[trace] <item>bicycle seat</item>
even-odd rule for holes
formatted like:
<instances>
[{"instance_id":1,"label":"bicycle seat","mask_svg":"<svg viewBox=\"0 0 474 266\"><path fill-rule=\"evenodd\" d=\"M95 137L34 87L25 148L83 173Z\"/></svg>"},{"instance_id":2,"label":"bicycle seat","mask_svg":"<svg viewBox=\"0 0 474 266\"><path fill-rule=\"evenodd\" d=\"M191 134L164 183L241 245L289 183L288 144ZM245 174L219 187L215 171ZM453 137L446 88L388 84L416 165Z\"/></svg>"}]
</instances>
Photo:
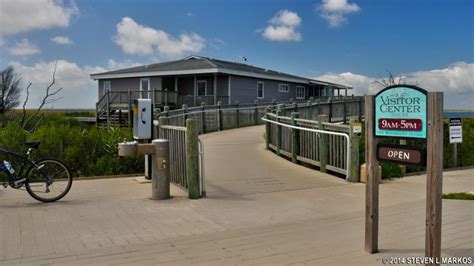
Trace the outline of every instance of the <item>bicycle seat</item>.
<instances>
[{"instance_id":1,"label":"bicycle seat","mask_svg":"<svg viewBox=\"0 0 474 266\"><path fill-rule=\"evenodd\" d=\"M39 141L32 141L28 142L24 142L23 145L29 148L36 149L38 149L41 142Z\"/></svg>"}]
</instances>

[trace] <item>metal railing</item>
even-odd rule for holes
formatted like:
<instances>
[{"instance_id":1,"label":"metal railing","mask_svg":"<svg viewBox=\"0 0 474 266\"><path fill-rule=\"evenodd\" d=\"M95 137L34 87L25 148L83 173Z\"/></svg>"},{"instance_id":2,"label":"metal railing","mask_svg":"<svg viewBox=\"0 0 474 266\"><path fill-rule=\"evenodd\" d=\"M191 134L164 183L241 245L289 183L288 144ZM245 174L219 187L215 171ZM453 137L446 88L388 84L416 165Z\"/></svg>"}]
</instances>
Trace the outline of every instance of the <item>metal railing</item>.
<instances>
[{"instance_id":1,"label":"metal railing","mask_svg":"<svg viewBox=\"0 0 474 266\"><path fill-rule=\"evenodd\" d=\"M344 175L349 179L351 155L350 146L349 126L343 125L337 125L304 119L292 118L284 116L278 116L272 113L268 113L261 120L268 123L266 132L267 144L269 148L275 151L278 155L282 155L291 159L295 162L300 162L309 164L333 171ZM293 143L295 139L298 143Z\"/></svg>"}]
</instances>

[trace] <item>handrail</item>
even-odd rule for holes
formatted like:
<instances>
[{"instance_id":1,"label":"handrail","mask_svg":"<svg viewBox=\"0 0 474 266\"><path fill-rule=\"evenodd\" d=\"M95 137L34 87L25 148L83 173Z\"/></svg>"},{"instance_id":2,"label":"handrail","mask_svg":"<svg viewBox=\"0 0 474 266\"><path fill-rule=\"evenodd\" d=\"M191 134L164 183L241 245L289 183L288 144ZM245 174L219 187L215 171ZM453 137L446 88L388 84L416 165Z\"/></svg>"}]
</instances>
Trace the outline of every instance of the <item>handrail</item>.
<instances>
[{"instance_id":1,"label":"handrail","mask_svg":"<svg viewBox=\"0 0 474 266\"><path fill-rule=\"evenodd\" d=\"M300 130L318 133L320 133L332 135L342 136L346 138L348 145L347 144L346 159L347 159L346 164L347 164L346 179L347 180L349 179L350 165L350 140L349 135L345 133L329 131L318 129L307 128L291 125L286 124L271 120L264 117L262 117L261 120L271 123L290 128Z\"/></svg>"}]
</instances>

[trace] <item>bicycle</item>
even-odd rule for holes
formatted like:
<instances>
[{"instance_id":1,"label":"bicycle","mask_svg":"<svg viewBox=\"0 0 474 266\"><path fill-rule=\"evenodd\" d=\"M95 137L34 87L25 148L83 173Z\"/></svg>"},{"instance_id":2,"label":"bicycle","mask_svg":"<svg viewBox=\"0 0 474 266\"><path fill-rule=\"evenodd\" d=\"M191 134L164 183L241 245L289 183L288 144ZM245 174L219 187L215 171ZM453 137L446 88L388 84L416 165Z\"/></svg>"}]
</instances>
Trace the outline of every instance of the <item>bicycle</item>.
<instances>
[{"instance_id":1,"label":"bicycle","mask_svg":"<svg viewBox=\"0 0 474 266\"><path fill-rule=\"evenodd\" d=\"M69 191L72 185L73 178L69 169L64 162L56 158L45 158L35 161L31 160L30 156L34 149L38 149L41 141L32 141L23 143L28 149L25 155L20 154L4 148L0 148L0 153L15 157L19 161L20 165L17 173L11 163L7 161L0 162L0 170L4 172L8 177L8 181L1 184L6 188L9 186L15 189L20 189L24 186L29 194L35 199L42 202L54 202L64 197Z\"/></svg>"}]
</instances>

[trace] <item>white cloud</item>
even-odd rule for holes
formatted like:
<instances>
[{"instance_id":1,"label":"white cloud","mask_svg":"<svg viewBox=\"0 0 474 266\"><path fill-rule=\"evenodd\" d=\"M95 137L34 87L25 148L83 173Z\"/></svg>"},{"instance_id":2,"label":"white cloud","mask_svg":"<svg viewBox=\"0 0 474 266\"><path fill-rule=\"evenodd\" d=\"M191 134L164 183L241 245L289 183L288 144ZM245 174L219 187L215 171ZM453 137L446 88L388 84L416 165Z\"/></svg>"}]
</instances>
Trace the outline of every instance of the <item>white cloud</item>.
<instances>
[{"instance_id":1,"label":"white cloud","mask_svg":"<svg viewBox=\"0 0 474 266\"><path fill-rule=\"evenodd\" d=\"M422 71L418 71L401 75L407 84L414 84L430 91L443 91L445 99L445 108L467 108L472 109L474 105L474 63L456 62L445 68ZM378 78L365 76L348 72L337 74L330 73L314 78L321 80L342 84L350 85L354 87L356 95L361 95L369 93L374 94L382 88L382 86L374 83L375 80L381 80Z\"/></svg>"},{"instance_id":2,"label":"white cloud","mask_svg":"<svg viewBox=\"0 0 474 266\"><path fill-rule=\"evenodd\" d=\"M66 36L58 36L51 38L51 41L55 43L55 44L62 45L69 45L73 44L73 41Z\"/></svg>"},{"instance_id":3,"label":"white cloud","mask_svg":"<svg viewBox=\"0 0 474 266\"><path fill-rule=\"evenodd\" d=\"M31 43L30 43L28 39L25 38L15 43L14 46L9 47L8 50L10 54L18 56L27 56L36 54L40 52L39 48L35 45Z\"/></svg>"},{"instance_id":4,"label":"white cloud","mask_svg":"<svg viewBox=\"0 0 474 266\"><path fill-rule=\"evenodd\" d=\"M114 59L109 59L107 69L110 71L114 70L127 68L134 67L142 65L144 65L137 62L133 62L129 60L123 61L121 62L113 60Z\"/></svg>"},{"instance_id":5,"label":"white cloud","mask_svg":"<svg viewBox=\"0 0 474 266\"><path fill-rule=\"evenodd\" d=\"M93 108L97 100L97 82L90 79L89 74L106 71L104 68L96 66L88 66L80 67L75 63L64 60L58 60L57 64L56 79L57 83L54 88L64 87L62 91L57 95L64 98L53 104L54 107L71 108ZM31 81L32 85L30 89L30 100L27 108L33 108L38 106L45 92L46 85L47 87L52 79L52 75L54 68L55 60L48 62L42 62L29 66L23 64L19 62L12 62L10 63L14 68L22 77L25 82ZM26 93L24 90L22 98L23 100Z\"/></svg>"},{"instance_id":6,"label":"white cloud","mask_svg":"<svg viewBox=\"0 0 474 266\"><path fill-rule=\"evenodd\" d=\"M67 27L69 24L71 16L78 14L78 10L74 1L70 0L66 6L63 1L45 0L2 0L0 3L0 43L2 39L2 36L11 35L22 32L26 32L38 29L47 29L55 27Z\"/></svg>"},{"instance_id":7,"label":"white cloud","mask_svg":"<svg viewBox=\"0 0 474 266\"><path fill-rule=\"evenodd\" d=\"M350 3L346 0L323 0L321 4L315 6L316 10L320 12L321 17L327 21L330 27L337 27L343 24L347 23L347 19L346 15L351 13L355 13L359 11L360 7L355 3Z\"/></svg>"},{"instance_id":8,"label":"white cloud","mask_svg":"<svg viewBox=\"0 0 474 266\"><path fill-rule=\"evenodd\" d=\"M152 28L136 23L132 18L124 17L121 22L117 24L117 34L114 39L115 43L120 46L123 51L128 54L139 55L141 56L152 55L157 52L162 56L171 57L175 57L183 55L185 53L195 53L201 51L205 46L205 39L196 33L183 33L177 38L174 37L162 30Z\"/></svg>"},{"instance_id":9,"label":"white cloud","mask_svg":"<svg viewBox=\"0 0 474 266\"><path fill-rule=\"evenodd\" d=\"M269 24L262 32L262 36L267 39L273 41L298 41L302 40L301 33L297 31L297 27L301 26L302 20L297 13L291 11L284 9L286 10L280 10L274 17L269 20Z\"/></svg>"}]
</instances>

